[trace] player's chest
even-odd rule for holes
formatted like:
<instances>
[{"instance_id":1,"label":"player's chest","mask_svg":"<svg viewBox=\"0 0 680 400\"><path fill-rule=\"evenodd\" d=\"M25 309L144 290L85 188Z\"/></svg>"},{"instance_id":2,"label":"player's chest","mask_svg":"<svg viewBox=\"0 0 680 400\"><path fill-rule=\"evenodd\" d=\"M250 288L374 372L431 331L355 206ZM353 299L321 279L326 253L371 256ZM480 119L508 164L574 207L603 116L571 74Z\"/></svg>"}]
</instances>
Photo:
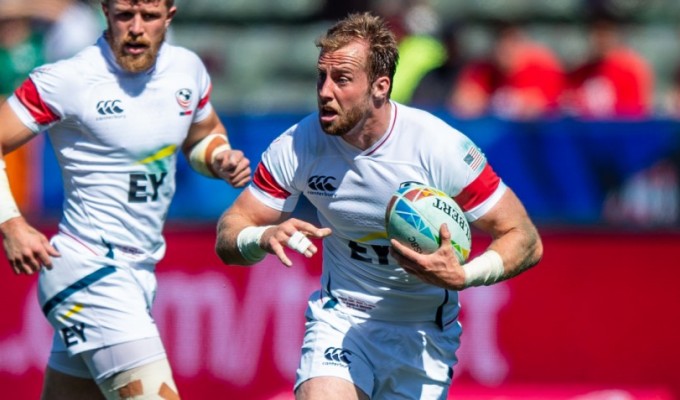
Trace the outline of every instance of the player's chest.
<instances>
[{"instance_id":1,"label":"player's chest","mask_svg":"<svg viewBox=\"0 0 680 400\"><path fill-rule=\"evenodd\" d=\"M179 145L184 139L191 124L195 110L199 100L196 88L181 82L173 85L166 82L151 82L145 85L129 85L123 86L113 83L106 83L98 85L92 89L84 100L79 121L86 127L85 131L92 135L91 139L104 145L115 147L156 146L158 142Z\"/></svg>"},{"instance_id":2,"label":"player's chest","mask_svg":"<svg viewBox=\"0 0 680 400\"><path fill-rule=\"evenodd\" d=\"M305 176L304 187L304 193L311 203L328 217L339 223L343 222L354 225L378 224L382 227L386 206L391 196L401 183L407 181L427 182L429 179L422 166L410 163L395 163L365 159L361 159L351 163L329 161L320 163L309 170Z\"/></svg>"}]
</instances>

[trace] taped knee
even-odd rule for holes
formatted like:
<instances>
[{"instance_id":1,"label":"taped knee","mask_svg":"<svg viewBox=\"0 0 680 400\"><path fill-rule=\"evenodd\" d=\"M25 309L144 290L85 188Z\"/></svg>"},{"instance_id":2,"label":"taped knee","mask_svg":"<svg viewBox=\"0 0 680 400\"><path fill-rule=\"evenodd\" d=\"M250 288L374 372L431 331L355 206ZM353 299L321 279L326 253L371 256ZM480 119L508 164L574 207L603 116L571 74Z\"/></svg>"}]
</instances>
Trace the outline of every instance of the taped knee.
<instances>
[{"instance_id":1,"label":"taped knee","mask_svg":"<svg viewBox=\"0 0 680 400\"><path fill-rule=\"evenodd\" d=\"M100 387L107 400L180 400L176 386L172 377L172 372L167 359L163 359L158 361L142 366L118 373L102 382Z\"/></svg>"}]
</instances>

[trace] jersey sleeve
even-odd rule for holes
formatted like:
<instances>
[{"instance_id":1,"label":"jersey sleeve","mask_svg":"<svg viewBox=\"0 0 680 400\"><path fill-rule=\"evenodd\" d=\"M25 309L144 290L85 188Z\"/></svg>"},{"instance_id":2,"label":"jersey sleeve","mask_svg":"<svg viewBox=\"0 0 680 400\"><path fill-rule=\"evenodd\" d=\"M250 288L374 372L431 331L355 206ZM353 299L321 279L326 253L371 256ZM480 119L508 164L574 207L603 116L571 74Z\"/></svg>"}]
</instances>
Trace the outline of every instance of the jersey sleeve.
<instances>
[{"instance_id":1,"label":"jersey sleeve","mask_svg":"<svg viewBox=\"0 0 680 400\"><path fill-rule=\"evenodd\" d=\"M293 134L297 127L293 127L276 139L263 154L254 174L253 180L249 187L252 194L266 205L277 210L285 212L292 212L297 204L302 191L295 187L295 176L299 163L294 147Z\"/></svg>"},{"instance_id":2,"label":"jersey sleeve","mask_svg":"<svg viewBox=\"0 0 680 400\"><path fill-rule=\"evenodd\" d=\"M456 141L453 146L440 146L438 157L448 161L436 164L441 166L432 168L443 181L443 187L448 188L449 192L465 213L466 217L469 221L475 221L489 211L500 199L507 188L505 184L492 168L483 152L479 149L473 141L461 133L455 131Z\"/></svg>"},{"instance_id":3,"label":"jersey sleeve","mask_svg":"<svg viewBox=\"0 0 680 400\"><path fill-rule=\"evenodd\" d=\"M74 91L69 89L70 76L64 73L64 69L51 66L46 66L35 69L23 83L15 91L8 100L13 110L24 124L35 133L44 131L64 118L69 108L73 107L77 97L72 95Z\"/></svg>"},{"instance_id":4,"label":"jersey sleeve","mask_svg":"<svg viewBox=\"0 0 680 400\"><path fill-rule=\"evenodd\" d=\"M197 123L208 117L213 110L213 107L211 102L212 86L211 79L205 66L198 56L195 55L195 62L197 85L199 89L199 100L194 115L193 123Z\"/></svg>"}]
</instances>

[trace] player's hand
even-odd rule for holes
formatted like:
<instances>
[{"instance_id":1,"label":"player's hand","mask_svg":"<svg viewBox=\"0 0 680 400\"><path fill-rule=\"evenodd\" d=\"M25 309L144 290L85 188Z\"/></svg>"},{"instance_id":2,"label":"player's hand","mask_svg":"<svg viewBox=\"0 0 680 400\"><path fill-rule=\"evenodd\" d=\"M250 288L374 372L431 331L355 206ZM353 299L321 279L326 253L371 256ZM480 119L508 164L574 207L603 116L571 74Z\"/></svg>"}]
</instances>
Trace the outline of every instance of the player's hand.
<instances>
[{"instance_id":1,"label":"player's hand","mask_svg":"<svg viewBox=\"0 0 680 400\"><path fill-rule=\"evenodd\" d=\"M59 257L60 253L51 245L45 236L27 223L23 217L17 217L9 220L0 225L0 230L3 236L3 246L9 263L16 274L25 274L29 275L39 271L43 266L48 269L52 269L52 264L51 257Z\"/></svg>"},{"instance_id":2,"label":"player's hand","mask_svg":"<svg viewBox=\"0 0 680 400\"><path fill-rule=\"evenodd\" d=\"M428 254L421 254L404 245L392 238L391 242L390 254L405 271L417 277L427 283L450 290L463 290L465 281L465 273L450 243L451 235L445 223L440 228L440 236L441 242L440 246L434 253Z\"/></svg>"},{"instance_id":3,"label":"player's hand","mask_svg":"<svg viewBox=\"0 0 680 400\"><path fill-rule=\"evenodd\" d=\"M239 150L230 149L217 154L214 158L213 169L218 175L218 176L226 181L234 187L239 188L245 186L250 180L251 171L249 159L245 157L244 153Z\"/></svg>"},{"instance_id":4,"label":"player's hand","mask_svg":"<svg viewBox=\"0 0 680 400\"><path fill-rule=\"evenodd\" d=\"M267 230L262 236L261 241L262 247L267 251L276 255L283 264L288 267L292 267L292 262L286 254L284 249L287 247L296 251L308 258L310 258L318 252L318 248L310 241L310 238L319 239L329 236L332 232L330 228L319 228L312 224L295 218L292 218L284 222Z\"/></svg>"}]
</instances>

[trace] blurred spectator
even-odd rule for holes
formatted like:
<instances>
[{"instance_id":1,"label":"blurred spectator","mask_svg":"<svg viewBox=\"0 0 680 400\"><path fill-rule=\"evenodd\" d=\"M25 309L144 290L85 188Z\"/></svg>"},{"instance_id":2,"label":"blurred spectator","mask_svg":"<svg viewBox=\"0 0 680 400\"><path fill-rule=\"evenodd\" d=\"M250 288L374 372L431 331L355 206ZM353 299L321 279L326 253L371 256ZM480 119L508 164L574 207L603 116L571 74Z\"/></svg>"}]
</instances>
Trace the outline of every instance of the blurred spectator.
<instances>
[{"instance_id":1,"label":"blurred spectator","mask_svg":"<svg viewBox=\"0 0 680 400\"><path fill-rule=\"evenodd\" d=\"M676 119L680 119L680 65L677 65L670 79L670 84L668 85L668 89L666 93L664 93L664 110L667 116Z\"/></svg>"},{"instance_id":2,"label":"blurred spectator","mask_svg":"<svg viewBox=\"0 0 680 400\"><path fill-rule=\"evenodd\" d=\"M35 17L42 20L46 24L44 32L45 48L45 59L48 63L71 57L84 48L95 43L104 30L104 22L99 11L84 0L31 0L35 7Z\"/></svg>"},{"instance_id":3,"label":"blurred spectator","mask_svg":"<svg viewBox=\"0 0 680 400\"><path fill-rule=\"evenodd\" d=\"M565 113L584 118L639 118L649 116L653 109L654 83L653 71L647 61L633 49L624 43L618 22L605 16L595 16L589 24L589 37L591 52L589 59L569 73L567 87L562 101Z\"/></svg>"},{"instance_id":4,"label":"blurred spectator","mask_svg":"<svg viewBox=\"0 0 680 400\"><path fill-rule=\"evenodd\" d=\"M31 23L31 7L21 0L0 0L0 100L4 100L26 77L33 68L43 62L43 37L33 30Z\"/></svg>"},{"instance_id":5,"label":"blurred spectator","mask_svg":"<svg viewBox=\"0 0 680 400\"><path fill-rule=\"evenodd\" d=\"M520 25L501 23L496 29L491 53L488 59L473 61L463 68L457 81L453 98L448 105L452 113L464 118L478 117L487 114L492 114L511 119L523 120L555 115L559 110L559 98L564 87L564 71L560 60L552 50L531 38Z\"/></svg>"},{"instance_id":6,"label":"blurred spectator","mask_svg":"<svg viewBox=\"0 0 680 400\"><path fill-rule=\"evenodd\" d=\"M459 33L461 27L457 24L449 24L448 27L442 30L442 36L441 40L445 47L446 53L446 57L444 64L426 73L415 88L410 102L415 106L432 110L446 108L453 94L454 86L460 74L465 61L461 55Z\"/></svg>"},{"instance_id":7,"label":"blurred spectator","mask_svg":"<svg viewBox=\"0 0 680 400\"><path fill-rule=\"evenodd\" d=\"M409 103L416 87L424 75L431 70L442 65L446 58L446 51L438 36L441 22L428 0L404 0L400 1L388 0L377 1L374 7L375 12L387 20L398 41L399 59L391 93L391 99L401 103Z\"/></svg>"},{"instance_id":8,"label":"blurred spectator","mask_svg":"<svg viewBox=\"0 0 680 400\"><path fill-rule=\"evenodd\" d=\"M43 37L32 28L33 7L30 2L23 0L0 0L0 104L4 101L25 79L33 68L43 63ZM34 191L36 169L33 162L38 160L37 155L41 142L36 140L31 144L9 154L4 158L7 165L8 176L16 202L23 212L27 213L33 211L35 206Z\"/></svg>"}]
</instances>

